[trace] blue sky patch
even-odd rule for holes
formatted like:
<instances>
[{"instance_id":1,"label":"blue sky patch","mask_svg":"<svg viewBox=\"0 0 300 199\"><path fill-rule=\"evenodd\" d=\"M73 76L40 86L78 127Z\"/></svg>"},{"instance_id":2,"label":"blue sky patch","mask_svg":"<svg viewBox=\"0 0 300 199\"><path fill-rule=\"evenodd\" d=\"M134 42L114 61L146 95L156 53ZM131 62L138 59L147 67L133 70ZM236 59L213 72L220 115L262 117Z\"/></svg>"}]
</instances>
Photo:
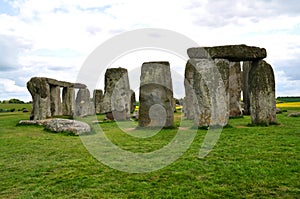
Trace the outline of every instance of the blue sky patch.
<instances>
[{"instance_id":1,"label":"blue sky patch","mask_svg":"<svg viewBox=\"0 0 300 199\"><path fill-rule=\"evenodd\" d=\"M15 15L19 14L18 13L18 10L14 8L10 5L9 1L5 0L0 0L0 14Z\"/></svg>"}]
</instances>

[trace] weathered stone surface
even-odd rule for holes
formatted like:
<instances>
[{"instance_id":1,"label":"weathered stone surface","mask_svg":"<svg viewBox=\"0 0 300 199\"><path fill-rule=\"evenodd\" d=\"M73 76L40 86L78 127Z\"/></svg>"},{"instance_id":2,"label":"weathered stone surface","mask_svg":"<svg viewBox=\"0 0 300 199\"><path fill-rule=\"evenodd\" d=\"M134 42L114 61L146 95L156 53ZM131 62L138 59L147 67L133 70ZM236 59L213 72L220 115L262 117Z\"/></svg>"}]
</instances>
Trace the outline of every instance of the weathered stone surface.
<instances>
[{"instance_id":1,"label":"weathered stone surface","mask_svg":"<svg viewBox=\"0 0 300 199\"><path fill-rule=\"evenodd\" d=\"M105 77L105 92L103 102L103 108L104 108L103 112L107 114L112 113L113 117L113 119L118 121L123 120L128 120L130 117L130 102L131 94L130 89L127 69L121 68L110 68L106 70Z\"/></svg>"},{"instance_id":2,"label":"weathered stone surface","mask_svg":"<svg viewBox=\"0 0 300 199\"><path fill-rule=\"evenodd\" d=\"M231 117L235 117L242 116L242 109L240 99L241 101L241 83L242 85L241 78L241 67L240 62L230 62L229 66L230 70L229 77L229 116Z\"/></svg>"},{"instance_id":3,"label":"weathered stone surface","mask_svg":"<svg viewBox=\"0 0 300 199\"><path fill-rule=\"evenodd\" d=\"M173 126L174 119L173 104L172 106L173 95L172 82L169 62L147 62L142 65L140 81L141 81L140 85L139 108L139 126L144 127L151 126L164 127Z\"/></svg>"},{"instance_id":4,"label":"weathered stone surface","mask_svg":"<svg viewBox=\"0 0 300 199\"><path fill-rule=\"evenodd\" d=\"M174 97L172 100L172 107L174 112L176 112L176 99Z\"/></svg>"},{"instance_id":5,"label":"weathered stone surface","mask_svg":"<svg viewBox=\"0 0 300 199\"><path fill-rule=\"evenodd\" d=\"M241 61L253 61L262 59L266 57L267 55L266 50L263 48L256 47L244 45L224 45L226 46L205 47L189 48L187 51L188 55L192 60L192 58L199 59L206 59L210 58L214 59L218 58L223 59L227 59L230 61L236 62Z\"/></svg>"},{"instance_id":6,"label":"weathered stone surface","mask_svg":"<svg viewBox=\"0 0 300 199\"><path fill-rule=\"evenodd\" d=\"M136 105L136 100L135 93L132 89L131 91L131 95L130 104L130 113L133 113L135 111Z\"/></svg>"},{"instance_id":7,"label":"weathered stone surface","mask_svg":"<svg viewBox=\"0 0 300 199\"><path fill-rule=\"evenodd\" d=\"M80 83L73 83L72 86L69 87L71 87L79 89L84 89L88 87L84 84Z\"/></svg>"},{"instance_id":8,"label":"weathered stone surface","mask_svg":"<svg viewBox=\"0 0 300 199\"><path fill-rule=\"evenodd\" d=\"M62 109L63 115L70 116L74 116L75 110L75 92L74 88L70 87L65 87L63 88L62 97Z\"/></svg>"},{"instance_id":9,"label":"weathered stone surface","mask_svg":"<svg viewBox=\"0 0 300 199\"><path fill-rule=\"evenodd\" d=\"M57 79L46 78L47 82L51 85L53 86L66 87L79 88L77 89L84 88L82 89L87 88L87 86L83 84L79 83L72 83L63 81L55 80Z\"/></svg>"},{"instance_id":10,"label":"weathered stone surface","mask_svg":"<svg viewBox=\"0 0 300 199\"><path fill-rule=\"evenodd\" d=\"M47 81L47 78L41 78L35 77L30 79L31 80L27 82L27 87L32 97L33 104L32 107L32 111L30 117L31 120L37 120L46 119L46 118L51 116L50 103L50 87Z\"/></svg>"},{"instance_id":11,"label":"weathered stone surface","mask_svg":"<svg viewBox=\"0 0 300 199\"><path fill-rule=\"evenodd\" d=\"M252 62L248 61L244 62L243 63L242 82L243 100L244 106L244 110L243 114L246 115L250 115L250 105L249 88L249 82L248 84L249 78L249 72L251 68Z\"/></svg>"},{"instance_id":12,"label":"weathered stone surface","mask_svg":"<svg viewBox=\"0 0 300 199\"><path fill-rule=\"evenodd\" d=\"M250 104L250 108L251 120L252 124L265 124L276 123L276 112L275 89L275 84L274 73L272 68L269 64L262 60L253 62L252 63L251 69L249 73L249 84Z\"/></svg>"},{"instance_id":13,"label":"weathered stone surface","mask_svg":"<svg viewBox=\"0 0 300 199\"><path fill-rule=\"evenodd\" d=\"M54 79L42 77L33 77L27 82L27 87L32 96L33 106L32 112L30 118L30 119L35 120L40 120L44 119L48 117L59 115L69 115L73 116L74 111L73 107L73 100L74 96L70 91L68 96L66 89L81 88L86 88L86 85L78 83L72 83L68 82L60 81ZM63 93L63 105L60 96L60 87L65 88L65 95Z\"/></svg>"},{"instance_id":14,"label":"weathered stone surface","mask_svg":"<svg viewBox=\"0 0 300 199\"><path fill-rule=\"evenodd\" d=\"M288 114L288 117L300 117L300 112L296 112Z\"/></svg>"},{"instance_id":15,"label":"weathered stone surface","mask_svg":"<svg viewBox=\"0 0 300 199\"><path fill-rule=\"evenodd\" d=\"M39 125L41 126L45 124L47 120L48 120L50 119L46 119L42 120L20 120L18 123L18 125Z\"/></svg>"},{"instance_id":16,"label":"weathered stone surface","mask_svg":"<svg viewBox=\"0 0 300 199\"><path fill-rule=\"evenodd\" d=\"M213 60L205 59L190 59L189 61L191 65L195 67L193 89L195 94L196 102L193 106L194 106L194 126L223 126L227 125L229 117L229 97L228 93L229 77L229 61L224 59L217 59Z\"/></svg>"},{"instance_id":17,"label":"weathered stone surface","mask_svg":"<svg viewBox=\"0 0 300 199\"><path fill-rule=\"evenodd\" d=\"M94 90L93 95L93 97L95 109L96 114L99 114L103 113L103 91L99 89L95 89L97 90Z\"/></svg>"},{"instance_id":18,"label":"weathered stone surface","mask_svg":"<svg viewBox=\"0 0 300 199\"><path fill-rule=\"evenodd\" d=\"M57 119L53 119L49 120L44 124L46 129L55 132L62 132L73 133L76 135L81 135L87 133L89 133L91 130L90 126L87 123L79 121L66 119L62 119L56 118Z\"/></svg>"},{"instance_id":19,"label":"weathered stone surface","mask_svg":"<svg viewBox=\"0 0 300 199\"><path fill-rule=\"evenodd\" d=\"M183 103L184 114L187 119L194 119L195 111L195 107L199 105L197 105L197 99L194 90L194 80L196 71L194 66L193 65L190 61L188 61L185 68L185 81L184 79L185 92L184 105Z\"/></svg>"},{"instance_id":20,"label":"weathered stone surface","mask_svg":"<svg viewBox=\"0 0 300 199\"><path fill-rule=\"evenodd\" d=\"M50 85L50 103L51 107L50 108L52 117L53 116L63 115L62 114L62 105L60 97L60 86L56 86Z\"/></svg>"},{"instance_id":21,"label":"weathered stone surface","mask_svg":"<svg viewBox=\"0 0 300 199\"><path fill-rule=\"evenodd\" d=\"M45 129L55 132L61 132L72 133L75 135L81 135L87 133L89 133L91 130L90 126L87 123L79 121L66 119L54 118L55 119L36 120L23 120L19 121L18 125L36 125L45 126Z\"/></svg>"},{"instance_id":22,"label":"weathered stone surface","mask_svg":"<svg viewBox=\"0 0 300 199\"><path fill-rule=\"evenodd\" d=\"M76 108L75 110L76 116L82 117L95 114L95 111L94 104L90 98L90 93L88 89L79 89L78 94L77 92L76 103Z\"/></svg>"}]
</instances>

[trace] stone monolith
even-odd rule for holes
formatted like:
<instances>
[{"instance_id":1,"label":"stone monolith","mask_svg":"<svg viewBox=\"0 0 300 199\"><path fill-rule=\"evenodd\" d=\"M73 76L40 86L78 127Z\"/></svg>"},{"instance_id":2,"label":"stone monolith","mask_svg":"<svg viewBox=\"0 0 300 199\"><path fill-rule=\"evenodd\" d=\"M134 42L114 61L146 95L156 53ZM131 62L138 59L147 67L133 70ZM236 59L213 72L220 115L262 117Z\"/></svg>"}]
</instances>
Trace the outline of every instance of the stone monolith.
<instances>
[{"instance_id":1,"label":"stone monolith","mask_svg":"<svg viewBox=\"0 0 300 199\"><path fill-rule=\"evenodd\" d=\"M60 92L60 86L54 85L50 85L50 102L51 106L50 108L52 117L53 116L57 116L62 115L62 106Z\"/></svg>"},{"instance_id":2,"label":"stone monolith","mask_svg":"<svg viewBox=\"0 0 300 199\"><path fill-rule=\"evenodd\" d=\"M249 81L248 83L249 76L249 72L251 68L252 62L248 61L244 61L246 62L243 62L242 82L243 99L244 109L243 115L250 115L250 106L249 89Z\"/></svg>"},{"instance_id":3,"label":"stone monolith","mask_svg":"<svg viewBox=\"0 0 300 199\"><path fill-rule=\"evenodd\" d=\"M144 62L141 70L140 85L139 108L139 126L144 127L149 127L147 126L156 127L166 127L173 126L174 120L174 112L172 103L173 99L173 92L171 75L169 62Z\"/></svg>"},{"instance_id":4,"label":"stone monolith","mask_svg":"<svg viewBox=\"0 0 300 199\"><path fill-rule=\"evenodd\" d=\"M93 97L95 109L96 114L101 114L103 111L103 91L99 89L95 89L97 90L94 90L93 95Z\"/></svg>"},{"instance_id":5,"label":"stone monolith","mask_svg":"<svg viewBox=\"0 0 300 199\"><path fill-rule=\"evenodd\" d=\"M242 82L241 77L241 67L240 62L230 62L229 69L230 67L229 78L229 116L231 117L235 117L242 116L241 97L241 86Z\"/></svg>"},{"instance_id":6,"label":"stone monolith","mask_svg":"<svg viewBox=\"0 0 300 199\"><path fill-rule=\"evenodd\" d=\"M130 102L131 94L130 89L127 69L123 68L110 68L106 70L105 77L105 90L103 102L103 112L106 113L106 114L109 119L118 120L116 121L123 120L128 120L130 117Z\"/></svg>"},{"instance_id":7,"label":"stone monolith","mask_svg":"<svg viewBox=\"0 0 300 199\"><path fill-rule=\"evenodd\" d=\"M94 104L90 98L90 93L88 89L79 89L79 90L76 97L76 105L75 112L76 116L82 117L95 114L95 111Z\"/></svg>"},{"instance_id":8,"label":"stone monolith","mask_svg":"<svg viewBox=\"0 0 300 199\"><path fill-rule=\"evenodd\" d=\"M248 80L249 86L250 106L250 110L251 120L252 124L261 125L268 125L276 122L276 110L275 87L275 82L274 73L271 65L263 60L259 60L261 61L256 61L252 62L251 69L249 73L249 82Z\"/></svg>"},{"instance_id":9,"label":"stone monolith","mask_svg":"<svg viewBox=\"0 0 300 199\"><path fill-rule=\"evenodd\" d=\"M74 116L75 106L75 91L73 87L64 87L62 93L62 111L63 115L68 116Z\"/></svg>"},{"instance_id":10,"label":"stone monolith","mask_svg":"<svg viewBox=\"0 0 300 199\"><path fill-rule=\"evenodd\" d=\"M194 118L194 125L199 127L210 126L223 126L227 125L229 117L229 97L228 93L229 77L229 61L224 59L217 59L213 60L207 59L190 59L189 61L191 65L195 67L195 71L193 81L193 90L195 94L196 102L194 105L194 109L195 113Z\"/></svg>"},{"instance_id":11,"label":"stone monolith","mask_svg":"<svg viewBox=\"0 0 300 199\"><path fill-rule=\"evenodd\" d=\"M184 83L185 91L185 95L183 107L185 117L188 119L194 119L195 112L195 108L197 105L196 100L197 102L196 96L194 90L194 85L195 71L196 71L194 66L192 65L190 61L188 61L185 68L185 78Z\"/></svg>"},{"instance_id":12,"label":"stone monolith","mask_svg":"<svg viewBox=\"0 0 300 199\"><path fill-rule=\"evenodd\" d=\"M33 77L27 83L27 87L32 97L33 104L32 107L32 111L30 116L30 120L41 120L51 116L50 103L50 87L47 81L47 78L37 77Z\"/></svg>"},{"instance_id":13,"label":"stone monolith","mask_svg":"<svg viewBox=\"0 0 300 199\"><path fill-rule=\"evenodd\" d=\"M132 90L130 90L131 92L130 107L130 113L133 113L135 111L136 105L136 101L135 92Z\"/></svg>"}]
</instances>

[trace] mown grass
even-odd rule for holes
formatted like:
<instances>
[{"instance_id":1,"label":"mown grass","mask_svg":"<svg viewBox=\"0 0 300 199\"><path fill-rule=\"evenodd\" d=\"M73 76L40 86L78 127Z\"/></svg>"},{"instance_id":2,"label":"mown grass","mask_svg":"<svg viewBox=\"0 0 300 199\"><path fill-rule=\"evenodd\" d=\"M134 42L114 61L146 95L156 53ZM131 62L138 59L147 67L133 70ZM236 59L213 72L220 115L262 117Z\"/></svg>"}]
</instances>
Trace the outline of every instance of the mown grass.
<instances>
[{"instance_id":1,"label":"mown grass","mask_svg":"<svg viewBox=\"0 0 300 199\"><path fill-rule=\"evenodd\" d=\"M224 128L216 145L206 158L199 159L198 154L207 130L198 130L195 139L184 155L170 165L162 169L148 173L132 174L115 170L103 164L92 157L83 145L79 137L45 132L42 127L34 126L16 126L19 120L29 118L29 113L16 112L10 113L0 113L0 198L298 198L300 194L300 154L300 118L287 117L288 113L300 111L297 107L287 108L287 112L278 115L278 121L280 125L265 127L250 127L246 125L250 122L249 116L230 120L229 124L230 128ZM133 152L149 152L160 148L168 143L177 132L178 128L162 130L153 136L146 138L135 138L124 133L115 122L102 122L101 127L107 136L118 146ZM180 113L176 113L176 126L179 126ZM134 123L130 123L126 128L131 128ZM97 116L102 121L103 115Z\"/></svg>"}]
</instances>

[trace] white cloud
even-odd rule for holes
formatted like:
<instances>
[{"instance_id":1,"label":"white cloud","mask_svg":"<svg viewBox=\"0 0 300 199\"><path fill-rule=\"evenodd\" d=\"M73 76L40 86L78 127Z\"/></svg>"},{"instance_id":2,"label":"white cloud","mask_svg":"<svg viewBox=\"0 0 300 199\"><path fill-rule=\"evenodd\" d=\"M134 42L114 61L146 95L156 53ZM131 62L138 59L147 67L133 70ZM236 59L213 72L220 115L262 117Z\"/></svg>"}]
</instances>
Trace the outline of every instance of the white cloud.
<instances>
[{"instance_id":1,"label":"white cloud","mask_svg":"<svg viewBox=\"0 0 300 199\"><path fill-rule=\"evenodd\" d=\"M44 76L71 81L76 81L76 75L85 59L98 45L117 34L127 31L145 27L169 29L183 34L204 46L231 44L239 44L243 43L267 48L268 54L267 61L273 65L275 72L284 71L276 80L279 88L299 80L300 76L293 75L293 81L289 77L292 73L283 67L284 63L290 68L295 68L292 64L294 60L299 58L300 50L300 10L299 1L293 0L288 3L278 0L267 1L263 0L249 1L245 0L238 1L220 0L213 1L203 0L191 0L187 1L173 0L155 0L151 1L129 0L91 0L87 1L79 0L68 1L62 0L43 1L39 0L17 0L9 2L17 12L12 17L6 13L0 14L0 51L5 52L0 54L0 61L2 65L0 77L25 84L32 76ZM281 94L286 94L291 91L300 96L300 90L285 87ZM134 64L134 62L123 59L125 67ZM184 66L179 62L174 64L183 71ZM23 90L23 96L29 96L28 92ZM16 73L7 72L8 68ZM286 83L280 80L286 78Z\"/></svg>"},{"instance_id":2,"label":"white cloud","mask_svg":"<svg viewBox=\"0 0 300 199\"><path fill-rule=\"evenodd\" d=\"M4 90L3 91L8 93L12 93L21 92L27 91L26 87L23 87L16 85L16 82L9 79L6 79L0 78L0 85L3 86Z\"/></svg>"},{"instance_id":3,"label":"white cloud","mask_svg":"<svg viewBox=\"0 0 300 199\"><path fill-rule=\"evenodd\" d=\"M276 87L276 95L279 96L300 96L299 88L300 82L300 80L290 80L287 75L284 71L278 71L275 73Z\"/></svg>"}]
</instances>

